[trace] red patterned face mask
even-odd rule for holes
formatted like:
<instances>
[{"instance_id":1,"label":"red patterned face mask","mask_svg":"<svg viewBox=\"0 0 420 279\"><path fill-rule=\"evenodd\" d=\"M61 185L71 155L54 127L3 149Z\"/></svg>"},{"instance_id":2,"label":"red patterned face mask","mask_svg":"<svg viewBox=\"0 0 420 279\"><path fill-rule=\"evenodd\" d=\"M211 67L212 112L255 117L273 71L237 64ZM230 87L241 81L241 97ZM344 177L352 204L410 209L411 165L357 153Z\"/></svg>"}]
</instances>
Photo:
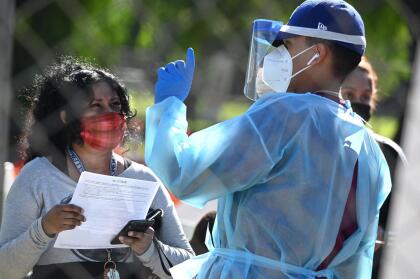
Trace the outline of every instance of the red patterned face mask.
<instances>
[{"instance_id":1,"label":"red patterned face mask","mask_svg":"<svg viewBox=\"0 0 420 279\"><path fill-rule=\"evenodd\" d=\"M113 112L108 113L95 116L83 118L81 120L81 132L80 134L84 142L90 146L96 149L105 151L106 150L111 150L117 147L121 142L123 138L126 127L126 122L123 114Z\"/></svg>"}]
</instances>

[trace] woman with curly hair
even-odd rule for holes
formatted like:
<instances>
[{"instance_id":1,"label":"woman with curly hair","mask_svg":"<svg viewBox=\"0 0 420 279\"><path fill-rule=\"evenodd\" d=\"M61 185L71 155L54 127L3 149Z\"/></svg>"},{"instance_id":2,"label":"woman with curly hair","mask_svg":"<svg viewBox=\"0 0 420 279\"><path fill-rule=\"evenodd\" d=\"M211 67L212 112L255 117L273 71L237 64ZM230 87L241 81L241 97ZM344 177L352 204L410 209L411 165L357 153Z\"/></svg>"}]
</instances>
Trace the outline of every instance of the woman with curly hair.
<instances>
[{"instance_id":1,"label":"woman with curly hair","mask_svg":"<svg viewBox=\"0 0 420 279\"><path fill-rule=\"evenodd\" d=\"M82 208L68 203L82 171L153 181L159 181L150 169L118 155L113 151L123 140L127 136L129 123L134 114L130 108L128 93L121 81L107 71L72 58L66 57L50 67L40 76L35 79L34 86L29 90L32 107L28 115L27 125L21 144L25 147L21 150L26 164L12 186L6 201L3 220L0 233L0 277L10 279L23 277L32 270L32 278L104 278L104 264L110 257L117 265L117 269L121 278L138 278L169 277L165 263L177 264L189 258L193 253L183 231L173 205L165 188L161 184L152 204L151 208L162 208L165 213L160 222L159 228L150 228L144 233L135 233L121 240L128 248L82 250L58 249L53 247L54 241L59 232L73 229L86 221ZM162 252L166 258L162 259Z\"/></svg>"}]
</instances>

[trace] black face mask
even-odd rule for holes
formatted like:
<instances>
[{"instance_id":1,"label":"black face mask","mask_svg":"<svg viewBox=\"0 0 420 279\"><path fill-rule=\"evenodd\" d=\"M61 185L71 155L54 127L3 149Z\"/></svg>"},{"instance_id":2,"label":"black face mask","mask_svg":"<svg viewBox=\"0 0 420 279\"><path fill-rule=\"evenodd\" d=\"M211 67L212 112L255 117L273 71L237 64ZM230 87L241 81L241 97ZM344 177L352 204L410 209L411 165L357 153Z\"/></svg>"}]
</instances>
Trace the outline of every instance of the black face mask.
<instances>
[{"instance_id":1,"label":"black face mask","mask_svg":"<svg viewBox=\"0 0 420 279\"><path fill-rule=\"evenodd\" d=\"M368 122L371 116L371 109L370 105L365 104L361 103L352 103L351 105L354 112L356 113L360 116L367 122Z\"/></svg>"}]
</instances>

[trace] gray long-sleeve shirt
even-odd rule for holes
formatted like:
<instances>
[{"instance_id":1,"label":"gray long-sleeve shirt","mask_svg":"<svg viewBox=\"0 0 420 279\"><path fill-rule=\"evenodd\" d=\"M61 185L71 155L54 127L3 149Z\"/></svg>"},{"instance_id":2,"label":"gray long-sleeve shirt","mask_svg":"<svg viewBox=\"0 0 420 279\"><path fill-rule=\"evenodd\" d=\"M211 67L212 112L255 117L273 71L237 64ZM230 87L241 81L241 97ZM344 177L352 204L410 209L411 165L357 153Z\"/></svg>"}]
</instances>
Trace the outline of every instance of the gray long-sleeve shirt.
<instances>
[{"instance_id":1,"label":"gray long-sleeve shirt","mask_svg":"<svg viewBox=\"0 0 420 279\"><path fill-rule=\"evenodd\" d=\"M55 239L45 234L41 224L41 218L52 208L74 192L76 183L50 163L46 158L35 158L24 167L11 188L6 200L3 219L0 229L0 278L14 279L23 277L36 265L45 265L58 263L79 262L84 260L68 249L59 249L53 247ZM162 244L163 251L173 264L179 263L191 257L193 252L182 229L173 204L166 189L161 185L152 203L151 208L162 208L164 212L160 231L157 235ZM144 266L150 268L153 273L162 278L169 277L164 273L155 245L150 245L148 250L138 258ZM154 181L159 181L149 168L133 162L120 176L124 177ZM126 262L132 262L133 252Z\"/></svg>"}]
</instances>

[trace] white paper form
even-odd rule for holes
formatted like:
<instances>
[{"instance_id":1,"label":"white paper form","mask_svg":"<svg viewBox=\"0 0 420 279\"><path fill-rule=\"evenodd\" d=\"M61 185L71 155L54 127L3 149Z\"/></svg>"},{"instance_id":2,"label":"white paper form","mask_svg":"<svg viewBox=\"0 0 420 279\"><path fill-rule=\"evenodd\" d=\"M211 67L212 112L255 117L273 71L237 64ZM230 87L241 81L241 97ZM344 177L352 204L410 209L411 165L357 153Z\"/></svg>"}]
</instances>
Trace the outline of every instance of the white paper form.
<instances>
[{"instance_id":1,"label":"white paper form","mask_svg":"<svg viewBox=\"0 0 420 279\"><path fill-rule=\"evenodd\" d=\"M55 248L79 249L90 249L109 248L128 247L125 245L111 245L110 242L125 225L128 221L138 219L144 219L159 187L159 182L154 182L127 178L115 176L109 176L84 171L81 175L70 203L79 206L84 209L84 215L86 218L86 222L72 230L62 231L58 236L54 245Z\"/></svg>"}]
</instances>

